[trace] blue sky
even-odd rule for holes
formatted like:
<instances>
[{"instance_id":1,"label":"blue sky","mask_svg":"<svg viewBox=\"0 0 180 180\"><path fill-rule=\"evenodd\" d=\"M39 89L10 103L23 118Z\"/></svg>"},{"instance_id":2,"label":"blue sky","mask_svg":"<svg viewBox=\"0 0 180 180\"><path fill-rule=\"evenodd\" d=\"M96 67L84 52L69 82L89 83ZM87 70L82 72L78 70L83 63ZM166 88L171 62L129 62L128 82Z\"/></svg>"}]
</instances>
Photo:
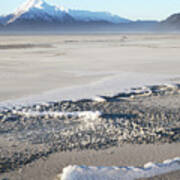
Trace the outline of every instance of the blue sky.
<instances>
[{"instance_id":1,"label":"blue sky","mask_svg":"<svg viewBox=\"0 0 180 180\"><path fill-rule=\"evenodd\" d=\"M45 0L48 2L52 4L62 5L63 6L67 8L72 8L88 10L97 11L108 11L114 14L116 14L133 20L142 19L146 19L148 20L155 19L159 20L164 19L170 15L176 13L180 12L180 0ZM0 0L0 14L6 14L10 12L13 12L19 5L28 0Z\"/></svg>"}]
</instances>

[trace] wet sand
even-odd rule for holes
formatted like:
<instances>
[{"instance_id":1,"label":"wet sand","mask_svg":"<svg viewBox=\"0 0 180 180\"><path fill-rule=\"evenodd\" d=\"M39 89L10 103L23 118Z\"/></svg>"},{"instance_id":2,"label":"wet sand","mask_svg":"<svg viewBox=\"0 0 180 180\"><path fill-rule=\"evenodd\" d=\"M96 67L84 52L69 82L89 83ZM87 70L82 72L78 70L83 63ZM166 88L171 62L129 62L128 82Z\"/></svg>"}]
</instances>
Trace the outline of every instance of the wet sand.
<instances>
[{"instance_id":1,"label":"wet sand","mask_svg":"<svg viewBox=\"0 0 180 180\"><path fill-rule=\"evenodd\" d=\"M20 169L13 172L7 173L0 176L2 179L5 178L12 180L19 180L23 179L34 180L54 180L57 174L61 173L63 168L69 165L78 165L101 166L142 166L148 162L161 162L167 159L176 157L180 156L179 148L180 150L180 143L175 144L153 145L123 145L119 147L115 147L105 150L97 151L93 150L89 150L77 152L78 151L66 152L62 152L53 154L47 158L43 158L28 165ZM177 177L177 173L170 173L169 177ZM173 178L169 180L179 180L177 179ZM157 179L150 179L155 180Z\"/></svg>"}]
</instances>

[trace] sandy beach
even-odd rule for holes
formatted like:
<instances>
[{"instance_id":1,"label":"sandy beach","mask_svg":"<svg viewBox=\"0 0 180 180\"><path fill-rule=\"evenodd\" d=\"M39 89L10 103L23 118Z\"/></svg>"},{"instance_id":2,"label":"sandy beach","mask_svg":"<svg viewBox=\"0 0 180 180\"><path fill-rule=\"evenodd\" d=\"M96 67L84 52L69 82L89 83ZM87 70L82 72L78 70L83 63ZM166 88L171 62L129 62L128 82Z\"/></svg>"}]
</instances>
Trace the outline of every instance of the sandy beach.
<instances>
[{"instance_id":1,"label":"sandy beach","mask_svg":"<svg viewBox=\"0 0 180 180\"><path fill-rule=\"evenodd\" d=\"M165 160L180 157L180 125L179 121L180 115L180 79L179 62L180 35L174 34L151 34L147 35L123 34L115 35L98 35L20 36L0 36L0 109L0 178L12 180L54 180L67 165L108 166L133 166L140 167L149 162L159 163ZM167 179L176 180L180 173L177 171L149 179Z\"/></svg>"}]
</instances>

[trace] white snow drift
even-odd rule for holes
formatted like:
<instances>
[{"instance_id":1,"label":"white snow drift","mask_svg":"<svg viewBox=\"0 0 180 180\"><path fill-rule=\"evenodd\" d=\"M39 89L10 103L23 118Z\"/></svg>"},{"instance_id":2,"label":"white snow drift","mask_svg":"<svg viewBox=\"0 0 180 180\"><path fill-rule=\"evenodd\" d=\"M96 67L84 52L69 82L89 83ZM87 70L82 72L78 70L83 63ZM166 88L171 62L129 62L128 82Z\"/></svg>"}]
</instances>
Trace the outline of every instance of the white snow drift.
<instances>
[{"instance_id":1,"label":"white snow drift","mask_svg":"<svg viewBox=\"0 0 180 180\"><path fill-rule=\"evenodd\" d=\"M151 177L162 174L168 173L172 171L175 171L180 170L180 158L173 158L175 159L165 161L161 164L159 164L149 163L145 164L143 168L131 167L97 167L77 166L69 166L63 169L63 173L57 176L57 180L93 180L120 180L118 179L125 180L134 180L138 178L146 178Z\"/></svg>"}]
</instances>

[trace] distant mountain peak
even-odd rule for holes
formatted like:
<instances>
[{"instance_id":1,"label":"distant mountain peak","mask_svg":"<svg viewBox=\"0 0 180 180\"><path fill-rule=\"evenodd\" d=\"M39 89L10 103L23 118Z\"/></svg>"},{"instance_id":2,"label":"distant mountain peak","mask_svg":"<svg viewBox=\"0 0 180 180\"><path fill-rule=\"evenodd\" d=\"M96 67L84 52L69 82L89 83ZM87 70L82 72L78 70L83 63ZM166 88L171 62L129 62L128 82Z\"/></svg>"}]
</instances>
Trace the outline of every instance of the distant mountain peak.
<instances>
[{"instance_id":1,"label":"distant mountain peak","mask_svg":"<svg viewBox=\"0 0 180 180\"><path fill-rule=\"evenodd\" d=\"M47 4L44 0L29 0L27 1L23 4L16 10L14 14L16 15L24 13L28 11L33 8L41 9L45 8L43 7L48 5Z\"/></svg>"},{"instance_id":2,"label":"distant mountain peak","mask_svg":"<svg viewBox=\"0 0 180 180\"><path fill-rule=\"evenodd\" d=\"M14 17L7 22L7 24L11 23L17 19L23 14L34 8L41 9L43 9L44 4L45 4L44 0L29 0L27 1L20 6L13 14L14 14Z\"/></svg>"},{"instance_id":3,"label":"distant mountain peak","mask_svg":"<svg viewBox=\"0 0 180 180\"><path fill-rule=\"evenodd\" d=\"M180 29L180 13L175 13L177 14L174 14L170 16L165 20L160 23L165 26L167 28L172 30L176 30Z\"/></svg>"},{"instance_id":4,"label":"distant mountain peak","mask_svg":"<svg viewBox=\"0 0 180 180\"><path fill-rule=\"evenodd\" d=\"M39 15L40 17L41 15L41 19L43 19L43 15L42 14L47 17L49 20L49 21L53 21L51 20L53 19L46 16L57 17L61 20L66 13L64 8L51 5L47 3L43 0L28 0L17 9L13 14L14 16L6 23L9 24L14 22L21 17L25 17L25 19L37 19Z\"/></svg>"}]
</instances>

